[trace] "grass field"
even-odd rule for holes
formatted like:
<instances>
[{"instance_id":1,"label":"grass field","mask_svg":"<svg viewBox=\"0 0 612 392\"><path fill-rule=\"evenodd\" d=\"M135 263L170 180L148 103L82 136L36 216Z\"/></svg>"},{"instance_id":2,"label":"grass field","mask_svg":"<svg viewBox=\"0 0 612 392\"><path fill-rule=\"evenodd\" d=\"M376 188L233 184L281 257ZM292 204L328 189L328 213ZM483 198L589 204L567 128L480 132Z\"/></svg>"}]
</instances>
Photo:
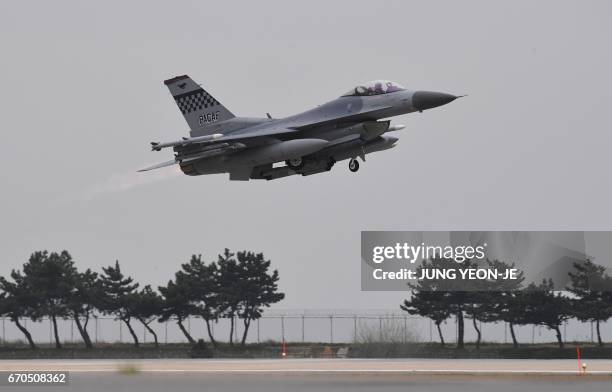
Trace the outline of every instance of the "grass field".
<instances>
[{"instance_id":1,"label":"grass field","mask_svg":"<svg viewBox=\"0 0 612 392\"><path fill-rule=\"evenodd\" d=\"M329 344L312 342L314 343L288 343L286 347L286 356L290 358L331 358L339 355L354 358L427 358L540 359L576 359L576 343L568 343L563 350L552 344L523 345L515 349L511 344L485 343L478 350L474 345L468 344L461 351L451 346L443 347L434 343L406 343ZM67 344L61 349L57 349L53 346L42 345L37 349L33 350L20 343L9 344L0 348L0 359L61 359L80 358L84 359L179 358L282 358L282 345L277 342L266 342L259 344L248 344L244 347L221 344L216 348L209 344L192 346L187 344L163 344L157 348L151 344L144 344L138 348L126 343L99 343L92 349L86 349L81 345ZM612 347L600 347L590 344L580 344L582 357L593 359L612 359Z\"/></svg>"}]
</instances>

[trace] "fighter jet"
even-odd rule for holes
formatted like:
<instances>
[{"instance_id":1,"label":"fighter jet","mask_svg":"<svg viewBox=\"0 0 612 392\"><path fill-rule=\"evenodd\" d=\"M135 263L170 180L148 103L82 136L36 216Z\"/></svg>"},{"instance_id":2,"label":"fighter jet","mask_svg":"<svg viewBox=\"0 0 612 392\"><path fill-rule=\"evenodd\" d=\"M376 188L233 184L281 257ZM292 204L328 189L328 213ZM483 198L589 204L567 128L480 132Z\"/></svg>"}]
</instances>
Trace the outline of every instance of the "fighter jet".
<instances>
[{"instance_id":1,"label":"fighter jet","mask_svg":"<svg viewBox=\"0 0 612 392\"><path fill-rule=\"evenodd\" d=\"M140 170L145 171L178 164L183 173L192 176L223 173L229 173L230 180L275 179L298 174L305 176L330 171L337 161L349 160L348 167L351 172L357 172L359 167L358 157L364 162L367 154L393 148L399 139L386 133L403 129L405 125L392 125L388 119L394 116L434 108L454 101L458 96L444 93L425 91L411 91L392 81L378 80L358 85L336 99L304 112L283 118L272 118L268 112L266 118L237 117L222 104L187 75L182 75L164 81L190 128L190 136L171 142L151 142L153 152L172 147L175 159Z\"/></svg>"}]
</instances>

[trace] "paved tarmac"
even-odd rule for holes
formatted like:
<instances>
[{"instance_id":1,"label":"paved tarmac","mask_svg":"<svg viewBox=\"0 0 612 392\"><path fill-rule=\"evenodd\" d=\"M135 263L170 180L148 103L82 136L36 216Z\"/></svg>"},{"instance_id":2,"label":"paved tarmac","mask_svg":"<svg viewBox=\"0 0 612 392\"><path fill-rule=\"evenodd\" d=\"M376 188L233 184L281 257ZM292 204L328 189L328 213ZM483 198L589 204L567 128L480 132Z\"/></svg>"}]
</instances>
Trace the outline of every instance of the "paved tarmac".
<instances>
[{"instance_id":1,"label":"paved tarmac","mask_svg":"<svg viewBox=\"0 0 612 392\"><path fill-rule=\"evenodd\" d=\"M373 391L392 392L406 391L425 392L459 392L463 391L478 392L482 391L509 392L527 391L532 392L607 392L612 390L612 378L599 376L568 376L562 375L548 376L440 375L413 375L371 373L363 374L331 373L295 373L279 374L247 373L237 374L205 373L145 373L129 374L91 372L70 374L70 385L63 387L39 386L32 387L16 386L1 386L0 390L9 392L38 391L77 391L108 392L115 391L148 392L208 391L221 392L229 391L270 392L292 391L299 392Z\"/></svg>"},{"instance_id":2,"label":"paved tarmac","mask_svg":"<svg viewBox=\"0 0 612 392\"><path fill-rule=\"evenodd\" d=\"M366 373L404 373L427 374L565 374L572 375L578 372L577 360L485 359L412 359L252 359L221 360L215 359L172 359L120 360L0 360L0 371L14 371L35 370L82 372L117 372L126 367L142 372L176 372L215 373L220 372L229 373L327 373L331 372ZM584 360L589 374L612 374L612 359L608 360Z\"/></svg>"},{"instance_id":3,"label":"paved tarmac","mask_svg":"<svg viewBox=\"0 0 612 392\"><path fill-rule=\"evenodd\" d=\"M346 359L210 360L187 360L162 359L121 361L113 360L0 360L0 371L70 371L70 385L60 387L50 386L40 387L0 386L1 391L17 392L26 390L107 392L116 391L148 392L209 391L223 392L228 391L270 392L283 391L311 392L320 391L381 391L385 392L406 391L432 392L483 391L507 392L524 391L547 392L612 391L612 360L591 360L586 362L588 371L587 375L578 375L577 362L572 360L452 360L406 359L390 360Z\"/></svg>"}]
</instances>

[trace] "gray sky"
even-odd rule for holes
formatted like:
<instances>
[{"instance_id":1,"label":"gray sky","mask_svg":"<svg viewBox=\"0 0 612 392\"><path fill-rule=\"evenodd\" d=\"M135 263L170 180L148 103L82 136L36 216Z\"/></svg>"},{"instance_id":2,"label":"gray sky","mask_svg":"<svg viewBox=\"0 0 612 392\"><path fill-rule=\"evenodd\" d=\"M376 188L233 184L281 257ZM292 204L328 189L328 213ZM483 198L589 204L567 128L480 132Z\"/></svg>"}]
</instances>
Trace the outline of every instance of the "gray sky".
<instances>
[{"instance_id":1,"label":"gray sky","mask_svg":"<svg viewBox=\"0 0 612 392\"><path fill-rule=\"evenodd\" d=\"M402 293L360 292L360 230L485 229L611 229L610 128L612 49L612 6L609 1L413 2L408 1L200 2L105 2L86 6L81 2L0 2L0 133L0 217L1 275L20 265L37 249L70 250L81 268L99 268L119 259L127 272L143 283L163 284L193 252L212 258L225 247L263 251L281 273L280 287L288 296L277 308L397 308ZM360 82L381 78L394 80L410 88L470 95L441 108L393 120L406 125L396 149L370 156L356 176L342 162L331 173L266 182L229 182L227 175L186 177L167 169L156 173L134 173L139 168L171 158L169 154L149 152L150 140L172 140L187 134L187 126L161 81L187 72L237 116L290 115L334 98Z\"/></svg>"}]
</instances>

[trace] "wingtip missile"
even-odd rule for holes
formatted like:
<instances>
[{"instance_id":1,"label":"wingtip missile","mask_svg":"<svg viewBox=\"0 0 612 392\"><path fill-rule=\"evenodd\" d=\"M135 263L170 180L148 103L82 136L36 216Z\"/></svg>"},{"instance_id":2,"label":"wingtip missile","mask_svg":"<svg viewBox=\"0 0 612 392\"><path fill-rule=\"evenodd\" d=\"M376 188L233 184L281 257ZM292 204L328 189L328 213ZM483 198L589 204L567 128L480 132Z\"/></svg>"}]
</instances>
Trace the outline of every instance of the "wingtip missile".
<instances>
[{"instance_id":1,"label":"wingtip missile","mask_svg":"<svg viewBox=\"0 0 612 392\"><path fill-rule=\"evenodd\" d=\"M219 139L223 137L224 135L220 133L216 133L216 134L200 136L198 137L188 138L184 137L180 140L164 143L155 142L151 142L152 151L159 151L164 148L173 147L181 145L186 145L194 143L202 143L211 142Z\"/></svg>"}]
</instances>

